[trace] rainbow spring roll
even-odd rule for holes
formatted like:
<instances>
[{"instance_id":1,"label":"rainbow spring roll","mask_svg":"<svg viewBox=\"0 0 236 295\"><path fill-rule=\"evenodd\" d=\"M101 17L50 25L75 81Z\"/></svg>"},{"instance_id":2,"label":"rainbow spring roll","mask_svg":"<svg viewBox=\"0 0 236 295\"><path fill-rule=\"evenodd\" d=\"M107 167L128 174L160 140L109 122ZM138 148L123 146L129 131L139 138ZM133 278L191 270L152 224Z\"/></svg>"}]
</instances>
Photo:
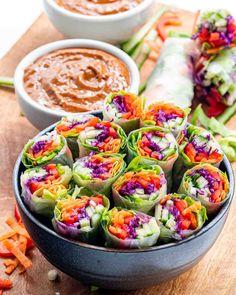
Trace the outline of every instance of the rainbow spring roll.
<instances>
[{"instance_id":1,"label":"rainbow spring roll","mask_svg":"<svg viewBox=\"0 0 236 295\"><path fill-rule=\"evenodd\" d=\"M126 149L126 144L127 138L125 133L122 128L118 125L114 123L106 121L101 121L103 122L98 123L93 127L88 127L83 131L79 134L78 141L80 157L88 156L91 152L98 153L102 153L102 152L110 154L117 153L125 153Z\"/></svg>"},{"instance_id":2,"label":"rainbow spring roll","mask_svg":"<svg viewBox=\"0 0 236 295\"><path fill-rule=\"evenodd\" d=\"M186 108L191 106L194 95L193 67L194 61L199 55L199 51L194 41L189 38L180 38L172 37L166 39L162 47L158 61L154 69L147 82L146 89L143 95L147 97L146 104L148 105L156 102L164 101L169 103L173 103L182 108Z\"/></svg>"},{"instance_id":3,"label":"rainbow spring roll","mask_svg":"<svg viewBox=\"0 0 236 295\"><path fill-rule=\"evenodd\" d=\"M200 164L188 170L185 173L180 186L177 193L187 194L196 200L198 200L206 207L208 215L217 212L219 209L228 198L229 186L229 182L226 174L219 169L209 164Z\"/></svg>"},{"instance_id":4,"label":"rainbow spring roll","mask_svg":"<svg viewBox=\"0 0 236 295\"><path fill-rule=\"evenodd\" d=\"M156 207L155 212L155 217L160 228L160 234L159 239L164 242L168 242L172 240L181 240L186 238L190 236L201 229L206 220L207 220L206 209L200 202L195 200L189 196L177 194L176 193L168 195L163 199L159 203Z\"/></svg>"},{"instance_id":5,"label":"rainbow spring roll","mask_svg":"<svg viewBox=\"0 0 236 295\"><path fill-rule=\"evenodd\" d=\"M145 213L149 213L153 209L157 202L165 196L167 192L167 182L163 171L156 161L151 159L150 160L140 157L135 157L131 162L127 168L124 174L119 177L113 185L112 188L113 199L116 206L123 207L129 209L131 209Z\"/></svg>"},{"instance_id":6,"label":"rainbow spring roll","mask_svg":"<svg viewBox=\"0 0 236 295\"><path fill-rule=\"evenodd\" d=\"M162 168L165 174L167 181L168 191L172 188L172 169L174 164L178 157L178 145L173 135L169 130L160 127L154 126L156 127L145 127L134 131L129 134L128 141L128 159L129 161L135 157L140 156L150 158L156 160L158 165Z\"/></svg>"},{"instance_id":7,"label":"rainbow spring roll","mask_svg":"<svg viewBox=\"0 0 236 295\"><path fill-rule=\"evenodd\" d=\"M174 179L176 188L178 188L185 172L189 169L195 166L200 163L208 163L218 167L223 159L224 154L220 146L212 134L203 128L199 127L189 124L184 133L184 137L179 147L179 157L175 164L174 171Z\"/></svg>"},{"instance_id":8,"label":"rainbow spring roll","mask_svg":"<svg viewBox=\"0 0 236 295\"><path fill-rule=\"evenodd\" d=\"M85 115L66 116L62 118L60 122L56 125L55 129L57 133L65 137L67 141L68 146L70 149L72 153L74 159L79 157L79 150L77 141L80 133L82 131L87 127L95 126L96 124L100 122L100 118L87 114L83 114Z\"/></svg>"},{"instance_id":9,"label":"rainbow spring roll","mask_svg":"<svg viewBox=\"0 0 236 295\"><path fill-rule=\"evenodd\" d=\"M58 201L54 211L54 217L52 221L53 226L56 232L62 235L70 238L79 240L84 242L93 243L97 241L101 229L100 226L102 214L109 209L110 204L107 197L99 193L93 192L85 188L81 187L81 188L76 187L72 195L68 195L64 198Z\"/></svg>"},{"instance_id":10,"label":"rainbow spring roll","mask_svg":"<svg viewBox=\"0 0 236 295\"><path fill-rule=\"evenodd\" d=\"M116 93L112 93L105 99L103 112L103 116L104 120L111 121L121 126L127 134L131 131L140 128L140 120L144 107L144 100L142 97L128 92L121 91Z\"/></svg>"},{"instance_id":11,"label":"rainbow spring roll","mask_svg":"<svg viewBox=\"0 0 236 295\"><path fill-rule=\"evenodd\" d=\"M199 21L197 25L196 32L192 37L192 39L196 40L198 44L201 48L201 51L210 54L214 54L223 49L224 48L232 46L236 44L236 25L234 17L226 10L222 9L216 10L211 10L203 12L200 17Z\"/></svg>"},{"instance_id":12,"label":"rainbow spring roll","mask_svg":"<svg viewBox=\"0 0 236 295\"><path fill-rule=\"evenodd\" d=\"M188 115L190 113L190 109L189 108L185 109L183 109L175 105L170 103L160 102L156 102L156 103L149 105L143 116L142 123L143 126L157 126L170 130L170 132L174 135L177 140L179 139L183 131L187 125Z\"/></svg>"},{"instance_id":13,"label":"rainbow spring roll","mask_svg":"<svg viewBox=\"0 0 236 295\"><path fill-rule=\"evenodd\" d=\"M105 237L106 243L105 245L109 247L122 248L144 248L149 247L155 245L159 236L160 230L154 217L145 214L141 212L119 208L114 207L113 209L105 213L102 218L102 225Z\"/></svg>"},{"instance_id":14,"label":"rainbow spring roll","mask_svg":"<svg viewBox=\"0 0 236 295\"><path fill-rule=\"evenodd\" d=\"M50 217L53 213L54 208L57 200L67 194L70 189L70 182L72 177L72 173L71 169L67 166L63 166L60 164L56 164L52 163L42 167L37 167L25 170L21 177L22 196L25 202L29 206L30 210L36 213Z\"/></svg>"},{"instance_id":15,"label":"rainbow spring roll","mask_svg":"<svg viewBox=\"0 0 236 295\"><path fill-rule=\"evenodd\" d=\"M122 174L126 167L126 164L124 160L124 155L118 154L114 154L108 155L110 154L100 153L102 154L97 154L85 157L79 159L74 163L73 170L73 178L76 184L83 186L96 191L104 194L108 196L111 192L112 185L121 174Z\"/></svg>"},{"instance_id":16,"label":"rainbow spring roll","mask_svg":"<svg viewBox=\"0 0 236 295\"><path fill-rule=\"evenodd\" d=\"M67 144L66 140L63 136L59 135L54 131L49 133L48 133L37 138L29 140L25 146L23 152L22 161L25 167L29 168L31 167L44 165L50 163L58 163L72 167L73 163L73 160L71 152Z\"/></svg>"}]
</instances>

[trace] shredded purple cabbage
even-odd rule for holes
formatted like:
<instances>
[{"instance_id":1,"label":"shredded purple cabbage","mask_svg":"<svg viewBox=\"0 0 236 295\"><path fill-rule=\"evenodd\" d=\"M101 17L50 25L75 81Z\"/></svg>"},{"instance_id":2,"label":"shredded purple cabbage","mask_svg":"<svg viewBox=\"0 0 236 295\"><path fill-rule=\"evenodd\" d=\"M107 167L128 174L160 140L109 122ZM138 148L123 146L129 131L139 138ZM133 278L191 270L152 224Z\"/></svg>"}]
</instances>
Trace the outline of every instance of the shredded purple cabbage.
<instances>
[{"instance_id":1,"label":"shredded purple cabbage","mask_svg":"<svg viewBox=\"0 0 236 295\"><path fill-rule=\"evenodd\" d=\"M40 140L42 141L35 142L31 147L32 150L35 155L37 153L44 149L45 146L47 142L46 140Z\"/></svg>"},{"instance_id":2,"label":"shredded purple cabbage","mask_svg":"<svg viewBox=\"0 0 236 295\"><path fill-rule=\"evenodd\" d=\"M155 117L155 121L166 122L170 120L178 118L178 115L173 113L172 114L168 114L166 113L162 110L158 110Z\"/></svg>"},{"instance_id":3,"label":"shredded purple cabbage","mask_svg":"<svg viewBox=\"0 0 236 295\"><path fill-rule=\"evenodd\" d=\"M127 109L124 102L124 96L122 95L118 95L113 98L113 102L115 106L118 111L118 112L122 113L126 113L127 111Z\"/></svg>"}]
</instances>

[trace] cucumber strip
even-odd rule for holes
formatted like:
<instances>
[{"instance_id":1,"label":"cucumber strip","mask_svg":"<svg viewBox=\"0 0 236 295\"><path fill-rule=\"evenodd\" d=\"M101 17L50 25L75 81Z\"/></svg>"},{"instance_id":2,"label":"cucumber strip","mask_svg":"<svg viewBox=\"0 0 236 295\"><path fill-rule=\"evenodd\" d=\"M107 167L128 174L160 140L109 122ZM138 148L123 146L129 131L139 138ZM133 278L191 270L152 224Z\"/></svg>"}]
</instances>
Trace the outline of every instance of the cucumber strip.
<instances>
[{"instance_id":1,"label":"cucumber strip","mask_svg":"<svg viewBox=\"0 0 236 295\"><path fill-rule=\"evenodd\" d=\"M217 117L218 122L223 124L227 123L230 119L236 112L236 102L234 102L231 106L227 107L227 108L222 114Z\"/></svg>"},{"instance_id":2,"label":"cucumber strip","mask_svg":"<svg viewBox=\"0 0 236 295\"><path fill-rule=\"evenodd\" d=\"M157 21L168 9L164 7L163 7L153 15L145 25L138 31L126 42L121 46L122 49L130 55L135 48L141 43L144 38L148 33Z\"/></svg>"},{"instance_id":3,"label":"cucumber strip","mask_svg":"<svg viewBox=\"0 0 236 295\"><path fill-rule=\"evenodd\" d=\"M14 88L14 82L13 78L7 77L0 77L0 86L1 86L7 87Z\"/></svg>"}]
</instances>

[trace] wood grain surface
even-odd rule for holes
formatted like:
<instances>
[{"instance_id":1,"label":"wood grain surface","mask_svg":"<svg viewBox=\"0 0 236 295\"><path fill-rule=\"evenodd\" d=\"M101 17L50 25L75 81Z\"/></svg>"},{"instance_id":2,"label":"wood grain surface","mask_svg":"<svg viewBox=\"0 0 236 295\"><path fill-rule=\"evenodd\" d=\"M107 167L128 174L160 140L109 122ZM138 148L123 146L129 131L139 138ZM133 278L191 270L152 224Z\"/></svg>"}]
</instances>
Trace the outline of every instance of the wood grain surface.
<instances>
[{"instance_id":1,"label":"wood grain surface","mask_svg":"<svg viewBox=\"0 0 236 295\"><path fill-rule=\"evenodd\" d=\"M199 264L189 271L175 279L152 288L137 291L127 292L118 292L106 290L99 290L94 294L139 295L208 295L234 295L236 290L236 201L234 199L229 215L228 219L222 232L214 246L205 256ZM38 132L26 119L20 115L20 110L13 92L6 90L0 90L0 137L1 141L0 154L0 213L0 234L5 228L4 221L7 215L12 215L14 202L14 198L12 188L12 171L18 155L26 141ZM11 295L50 295L60 292L60 295L86 295L91 294L90 288L60 272L59 273L59 280L52 282L48 281L47 276L48 271L54 267L49 264L36 248L30 253L33 262L33 266L26 274L20 275L17 270L11 277L13 281L14 287L5 293ZM45 15L41 15L32 26L0 62L0 76L12 76L15 68L19 61L29 52L33 49L46 43L64 38L52 27ZM1 259L0 264L0 277L5 277ZM189 20L193 22L193 15L190 13L184 13ZM235 128L236 118L229 123L230 126ZM233 169L236 171L236 164Z\"/></svg>"}]
</instances>

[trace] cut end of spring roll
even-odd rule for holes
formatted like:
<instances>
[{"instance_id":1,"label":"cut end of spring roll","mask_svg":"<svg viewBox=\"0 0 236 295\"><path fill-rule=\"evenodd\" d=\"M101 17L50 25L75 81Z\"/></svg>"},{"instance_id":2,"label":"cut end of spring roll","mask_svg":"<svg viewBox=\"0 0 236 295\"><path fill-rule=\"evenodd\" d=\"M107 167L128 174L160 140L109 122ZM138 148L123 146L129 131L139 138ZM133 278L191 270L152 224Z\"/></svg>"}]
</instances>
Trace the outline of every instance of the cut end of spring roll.
<instances>
[{"instance_id":1,"label":"cut end of spring roll","mask_svg":"<svg viewBox=\"0 0 236 295\"><path fill-rule=\"evenodd\" d=\"M107 212L103 216L102 221L102 225L105 235L106 245L110 247L121 248L144 248L152 246L156 244L160 231L159 227L154 217L147 215L143 213L114 207L113 209Z\"/></svg>"},{"instance_id":2,"label":"cut end of spring roll","mask_svg":"<svg viewBox=\"0 0 236 295\"><path fill-rule=\"evenodd\" d=\"M57 200L67 194L70 187L69 183L70 183L72 177L72 173L71 169L67 166L63 166L60 164L52 164L47 165L43 167L37 167L26 170L21 176L22 197L27 205L29 206L30 210L39 214L48 216L52 216L55 205Z\"/></svg>"},{"instance_id":3,"label":"cut end of spring roll","mask_svg":"<svg viewBox=\"0 0 236 295\"><path fill-rule=\"evenodd\" d=\"M144 100L142 97L128 92L121 91L116 93L112 93L105 99L103 113L104 120L111 121L121 126L127 134L131 131L139 128L140 123L140 119L143 111L144 105Z\"/></svg>"},{"instance_id":4,"label":"cut end of spring roll","mask_svg":"<svg viewBox=\"0 0 236 295\"><path fill-rule=\"evenodd\" d=\"M109 155L110 154L100 153L102 154L97 154L85 157L79 159L74 163L73 170L73 179L77 185L86 187L92 190L103 193L107 195L111 194L111 186L116 180L123 172L126 166L124 159L124 155L119 154L115 154Z\"/></svg>"},{"instance_id":5,"label":"cut end of spring roll","mask_svg":"<svg viewBox=\"0 0 236 295\"><path fill-rule=\"evenodd\" d=\"M204 206L202 206L201 202L194 199L187 195L181 195L176 193L168 195L163 199L159 203L156 207L155 212L155 217L160 228L160 235L159 239L164 242L168 242L172 240L181 240L186 238L190 236L201 229L204 223L207 219L206 210Z\"/></svg>"},{"instance_id":6,"label":"cut end of spring roll","mask_svg":"<svg viewBox=\"0 0 236 295\"><path fill-rule=\"evenodd\" d=\"M38 138L30 140L25 146L23 152L22 161L25 167L29 168L31 167L44 165L51 162L56 163L60 163L63 165L67 165L72 167L73 163L73 160L71 152L67 144L66 140L63 136L59 135L54 131L42 136Z\"/></svg>"},{"instance_id":7,"label":"cut end of spring roll","mask_svg":"<svg viewBox=\"0 0 236 295\"><path fill-rule=\"evenodd\" d=\"M54 217L52 222L54 227L55 231L64 236L79 240L85 242L89 242L93 243L96 242L99 232L99 228L101 221L102 215L105 211L109 209L109 200L105 196L98 193L93 192L85 188L81 187L81 188L76 187L72 195L68 195L62 199L58 201L54 211Z\"/></svg>"},{"instance_id":8,"label":"cut end of spring roll","mask_svg":"<svg viewBox=\"0 0 236 295\"><path fill-rule=\"evenodd\" d=\"M229 183L227 175L219 169L209 164L200 164L185 172L183 179L178 191L180 193L185 193L197 200L201 201L201 202L206 208L209 214L217 212L219 209L227 199L229 190Z\"/></svg>"},{"instance_id":9,"label":"cut end of spring roll","mask_svg":"<svg viewBox=\"0 0 236 295\"><path fill-rule=\"evenodd\" d=\"M146 160L141 157L135 157L131 162L123 175L120 176L113 185L113 198L115 205L129 209L133 209L145 213L149 213L153 209L157 202L161 200L165 196L167 192L167 183L164 172L158 164L155 161L147 163Z\"/></svg>"},{"instance_id":10,"label":"cut end of spring roll","mask_svg":"<svg viewBox=\"0 0 236 295\"><path fill-rule=\"evenodd\" d=\"M85 128L85 130L81 132L78 138L78 141L80 157L88 156L91 152L98 153L102 153L102 152L110 154L117 153L124 153L126 148L126 144L127 138L125 133L123 129L118 125L114 123L107 121L103 121L98 123L93 127L89 127Z\"/></svg>"}]
</instances>

